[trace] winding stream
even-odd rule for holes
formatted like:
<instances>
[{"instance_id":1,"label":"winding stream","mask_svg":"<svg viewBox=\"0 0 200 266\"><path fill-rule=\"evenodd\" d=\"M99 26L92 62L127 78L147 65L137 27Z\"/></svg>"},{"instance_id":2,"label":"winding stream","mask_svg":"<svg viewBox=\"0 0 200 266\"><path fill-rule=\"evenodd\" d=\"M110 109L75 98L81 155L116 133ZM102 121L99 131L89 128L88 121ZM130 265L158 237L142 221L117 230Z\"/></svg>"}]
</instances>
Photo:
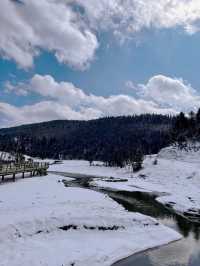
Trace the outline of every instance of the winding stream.
<instances>
[{"instance_id":1,"label":"winding stream","mask_svg":"<svg viewBox=\"0 0 200 266\"><path fill-rule=\"evenodd\" d=\"M136 211L154 217L162 223L169 227L170 227L181 233L185 237L181 240L168 245L153 249L137 254L113 264L113 266L200 266L200 225L191 222L186 219L175 214L171 212L158 203L153 199L142 193L127 193L122 192L118 193L109 193L109 195L119 203L123 205L128 211Z\"/></svg>"},{"instance_id":2,"label":"winding stream","mask_svg":"<svg viewBox=\"0 0 200 266\"><path fill-rule=\"evenodd\" d=\"M112 192L104 190L100 190L100 191L109 195L109 196L120 204L124 206L124 208L131 212L139 212L143 214L148 215L155 218L160 222L169 227L170 227L179 232L184 236L182 240L172 243L168 245L153 249L133 255L114 264L111 266L200 266L200 224L195 223L191 222L167 209L159 203L151 196L146 193L138 192L125 192L121 191L117 192ZM65 182L65 185L69 186L73 186L86 187L91 189L95 189L88 186L88 181L91 181L91 179L85 180L78 178L73 181Z\"/></svg>"}]
</instances>

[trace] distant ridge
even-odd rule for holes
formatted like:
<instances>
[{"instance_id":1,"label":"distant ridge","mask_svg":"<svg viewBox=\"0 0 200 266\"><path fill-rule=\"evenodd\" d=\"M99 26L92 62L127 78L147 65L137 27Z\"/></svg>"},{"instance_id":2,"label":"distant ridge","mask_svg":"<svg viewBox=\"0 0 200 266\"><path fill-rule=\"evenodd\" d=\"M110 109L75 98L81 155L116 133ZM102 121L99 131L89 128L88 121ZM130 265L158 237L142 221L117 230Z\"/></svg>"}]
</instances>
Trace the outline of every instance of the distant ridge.
<instances>
[{"instance_id":1,"label":"distant ridge","mask_svg":"<svg viewBox=\"0 0 200 266\"><path fill-rule=\"evenodd\" d=\"M9 128L4 128L0 129L0 149L4 151L10 151L16 148L16 140L19 149L24 153L32 156L36 156L53 158L57 158L61 156L64 158L70 158L83 159L86 152L94 155L95 159L100 160L108 154L134 148L142 148L145 153L155 153L161 148L169 144L170 140L169 133L171 129L174 119L173 117L153 114L146 114L142 115L113 117L100 118L95 120L84 121L72 120L57 120L39 123L23 125Z\"/></svg>"}]
</instances>

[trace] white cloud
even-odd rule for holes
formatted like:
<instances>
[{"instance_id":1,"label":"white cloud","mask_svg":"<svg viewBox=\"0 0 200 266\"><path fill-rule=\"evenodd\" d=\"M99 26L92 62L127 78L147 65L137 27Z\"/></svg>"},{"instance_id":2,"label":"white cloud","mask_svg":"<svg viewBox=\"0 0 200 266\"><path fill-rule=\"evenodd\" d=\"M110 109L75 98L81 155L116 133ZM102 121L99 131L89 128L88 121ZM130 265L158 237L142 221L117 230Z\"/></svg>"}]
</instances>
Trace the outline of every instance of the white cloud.
<instances>
[{"instance_id":1,"label":"white cloud","mask_svg":"<svg viewBox=\"0 0 200 266\"><path fill-rule=\"evenodd\" d=\"M28 98L32 94L36 94L41 97L41 101L31 105L27 105L20 107L14 106L6 103L0 102L0 119L1 127L19 124L37 122L48 120L61 119L70 119L87 120L105 116L111 116L128 115L146 113L173 114L183 111L197 110L200 106L200 97L192 86L181 79L167 77L162 75L153 76L146 84L140 84L136 87L130 80L128 83L137 95L135 97L127 95L112 95L108 97L97 96L92 94L87 94L81 89L68 82L57 82L52 76L48 75L44 76L36 74L26 83L19 83L15 85L10 83L6 84L6 92L12 94L23 95Z\"/></svg>"},{"instance_id":2,"label":"white cloud","mask_svg":"<svg viewBox=\"0 0 200 266\"><path fill-rule=\"evenodd\" d=\"M111 115L124 115L136 113L138 114L147 112L154 113L152 112L158 113L158 112L162 113L173 112L173 108L160 109L159 106L160 102L153 99L153 97L141 95L140 99L135 98L127 95L114 95L107 97L97 96L93 94L86 94L82 89L75 87L72 83L66 82L57 82L52 76L48 75L43 76L36 74L32 78L28 83L21 83L17 84L13 90L18 94L18 90L22 90L31 93L35 93L40 95L44 97L44 99L48 98L57 102L61 104L69 106L77 110L83 110L89 108L99 111L97 113L102 116ZM144 91L145 85L139 85Z\"/></svg>"},{"instance_id":3,"label":"white cloud","mask_svg":"<svg viewBox=\"0 0 200 266\"><path fill-rule=\"evenodd\" d=\"M151 78L146 85L139 85L139 96L145 99L152 100L160 106L164 108L172 108L178 111L184 110L182 111L197 110L200 106L200 96L198 95L196 90L191 87L191 85L185 82L181 79L167 77L162 75L158 75Z\"/></svg>"},{"instance_id":4,"label":"white cloud","mask_svg":"<svg viewBox=\"0 0 200 266\"><path fill-rule=\"evenodd\" d=\"M73 12L71 8L61 1L51 0L23 0L21 4L16 1L6 0L0 0L0 30L1 34L0 43L0 54L6 58L13 59L23 68L31 67L33 64L34 56L38 55L41 49L49 51L54 53L59 62L66 63L77 68L85 68L93 58L95 51L98 47L98 43L96 37L89 29L89 28L81 24L79 17Z\"/></svg>"},{"instance_id":5,"label":"white cloud","mask_svg":"<svg viewBox=\"0 0 200 266\"><path fill-rule=\"evenodd\" d=\"M136 90L137 92L138 87L139 86L135 85L133 81L129 80L125 82L126 89L127 88L132 90Z\"/></svg>"},{"instance_id":6,"label":"white cloud","mask_svg":"<svg viewBox=\"0 0 200 266\"><path fill-rule=\"evenodd\" d=\"M48 75L43 76L35 74L28 84L23 85L24 89L26 87L27 91L37 93L44 97L48 97L52 99L58 100L60 102L67 104L71 106L76 106L80 104L82 102L86 100L87 96L81 89L75 87L72 83L66 82L59 82L61 83L56 82L52 76Z\"/></svg>"},{"instance_id":7,"label":"white cloud","mask_svg":"<svg viewBox=\"0 0 200 266\"><path fill-rule=\"evenodd\" d=\"M18 84L14 85L9 81L6 81L4 87L4 92L7 93L12 93L12 92L19 96L27 96L28 94L26 87L24 87L24 83L19 82Z\"/></svg>"},{"instance_id":8,"label":"white cloud","mask_svg":"<svg viewBox=\"0 0 200 266\"><path fill-rule=\"evenodd\" d=\"M98 48L97 33L100 31L111 31L122 40L129 37L145 28L170 28L181 27L190 34L193 34L199 30L200 14L200 0L107 0L23 0L19 1L13 0L0 0L0 30L1 34L0 43L0 55L6 58L14 60L23 68L31 67L34 63L34 57L44 50L54 53L59 62L68 64L76 68L85 69L94 57L96 49Z\"/></svg>"},{"instance_id":9,"label":"white cloud","mask_svg":"<svg viewBox=\"0 0 200 266\"><path fill-rule=\"evenodd\" d=\"M102 1L94 0L74 0L78 3L84 7L90 22L93 26L99 27L99 25L104 29L109 27L115 29L115 32L117 35L124 34L130 35L132 33L137 32L144 28L165 28L182 27L190 34L195 32L200 29L196 26L198 24L200 17L200 2L197 0L131 0L100 0Z\"/></svg>"},{"instance_id":10,"label":"white cloud","mask_svg":"<svg viewBox=\"0 0 200 266\"><path fill-rule=\"evenodd\" d=\"M0 127L6 127L18 125L22 124L39 122L51 120L62 119L73 119L77 120L90 119L97 117L99 117L99 113L91 108L86 108L83 110L78 111L72 110L69 106L61 104L57 102L49 101L43 101L35 104L30 105L26 105L21 107L14 106L7 103L0 102Z\"/></svg>"},{"instance_id":11,"label":"white cloud","mask_svg":"<svg viewBox=\"0 0 200 266\"><path fill-rule=\"evenodd\" d=\"M0 118L1 126L6 126L27 123L37 122L56 119L80 119L78 120L87 119L85 120L106 116L111 116L126 115L146 113L158 113L165 114L170 113L172 114L177 112L171 107L161 107L156 101L142 97L139 99L126 95L115 95L107 97L97 96L91 94L87 94L79 88L76 88L72 83L64 82L57 82L53 77L48 75L44 76L39 75L35 75L28 83L20 83L16 85L8 84L11 88L9 92L18 94L22 90L25 96L31 93L40 95L43 99L37 103L20 107L13 106L6 103L0 102ZM8 89L6 91L8 94Z\"/></svg>"}]
</instances>

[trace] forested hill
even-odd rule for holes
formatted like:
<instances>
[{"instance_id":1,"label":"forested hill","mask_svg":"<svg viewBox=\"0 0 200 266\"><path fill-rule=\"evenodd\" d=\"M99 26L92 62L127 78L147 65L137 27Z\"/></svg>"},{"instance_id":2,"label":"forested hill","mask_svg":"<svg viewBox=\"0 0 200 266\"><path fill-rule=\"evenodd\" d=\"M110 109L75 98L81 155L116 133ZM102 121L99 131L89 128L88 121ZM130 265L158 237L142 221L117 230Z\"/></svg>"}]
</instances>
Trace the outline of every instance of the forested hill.
<instances>
[{"instance_id":1,"label":"forested hill","mask_svg":"<svg viewBox=\"0 0 200 266\"><path fill-rule=\"evenodd\" d=\"M168 116L147 114L145 115L122 117L110 117L87 121L82 121L60 120L40 123L20 126L11 128L0 129L0 150L9 151L16 151L33 156L39 156L43 158L47 157L52 158L68 158L85 159L89 156L95 159L106 161L115 154L124 154L131 150L141 149L144 154L155 153L161 148L169 144L170 141L169 132L175 119Z\"/></svg>"}]
</instances>

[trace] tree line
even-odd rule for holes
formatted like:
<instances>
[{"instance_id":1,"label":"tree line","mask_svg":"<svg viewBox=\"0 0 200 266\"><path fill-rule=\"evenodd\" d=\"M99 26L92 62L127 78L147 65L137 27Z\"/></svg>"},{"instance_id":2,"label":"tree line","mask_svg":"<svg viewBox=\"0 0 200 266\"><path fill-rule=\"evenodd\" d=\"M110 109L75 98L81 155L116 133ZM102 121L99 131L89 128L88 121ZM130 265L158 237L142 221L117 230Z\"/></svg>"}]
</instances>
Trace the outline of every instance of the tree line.
<instances>
[{"instance_id":1,"label":"tree line","mask_svg":"<svg viewBox=\"0 0 200 266\"><path fill-rule=\"evenodd\" d=\"M20 153L42 158L65 159L84 159L90 162L98 160L103 161L105 165L122 167L127 164L131 165L132 169L136 170L140 168L145 154L157 153L160 149L170 144L171 140L171 131L176 119L177 118L165 115L151 114L138 115L115 117L108 117L87 121L76 121L62 120L46 122L5 129L0 129L0 150L7 151L16 151Z\"/></svg>"},{"instance_id":2,"label":"tree line","mask_svg":"<svg viewBox=\"0 0 200 266\"><path fill-rule=\"evenodd\" d=\"M188 141L200 141L200 108L196 113L192 111L187 115L182 112L177 116L173 127L172 130L171 137L172 135L172 141L177 143L180 148L184 148L185 144L187 146Z\"/></svg>"}]
</instances>

